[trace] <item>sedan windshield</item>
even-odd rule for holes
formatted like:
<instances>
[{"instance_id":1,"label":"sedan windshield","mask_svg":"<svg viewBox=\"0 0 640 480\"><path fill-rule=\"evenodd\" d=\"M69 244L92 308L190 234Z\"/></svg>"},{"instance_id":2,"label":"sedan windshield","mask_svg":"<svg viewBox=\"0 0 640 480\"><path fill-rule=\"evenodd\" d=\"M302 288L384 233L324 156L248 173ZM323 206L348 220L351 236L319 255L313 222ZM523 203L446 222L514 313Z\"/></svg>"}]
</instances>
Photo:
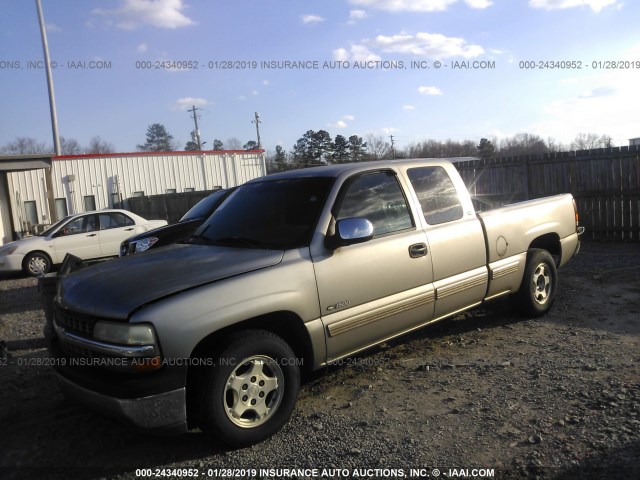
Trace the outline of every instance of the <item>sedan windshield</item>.
<instances>
[{"instance_id":1,"label":"sedan windshield","mask_svg":"<svg viewBox=\"0 0 640 480\"><path fill-rule=\"evenodd\" d=\"M193 242L206 243L244 248L266 248L289 249L308 245L334 178L324 177L295 178L254 182L239 187L197 231Z\"/></svg>"},{"instance_id":2,"label":"sedan windshield","mask_svg":"<svg viewBox=\"0 0 640 480\"><path fill-rule=\"evenodd\" d=\"M68 216L60 220L39 234L37 235L45 237L52 233L54 230L67 221L72 217Z\"/></svg>"}]
</instances>

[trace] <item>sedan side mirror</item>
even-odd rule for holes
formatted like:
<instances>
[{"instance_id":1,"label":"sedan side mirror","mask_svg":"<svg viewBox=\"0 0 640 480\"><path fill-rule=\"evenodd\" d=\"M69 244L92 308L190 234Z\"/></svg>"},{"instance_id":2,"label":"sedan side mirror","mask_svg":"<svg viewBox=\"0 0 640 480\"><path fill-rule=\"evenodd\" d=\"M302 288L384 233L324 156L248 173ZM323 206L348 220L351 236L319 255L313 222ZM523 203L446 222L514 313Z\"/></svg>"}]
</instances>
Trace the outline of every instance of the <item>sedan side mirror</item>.
<instances>
[{"instance_id":1,"label":"sedan side mirror","mask_svg":"<svg viewBox=\"0 0 640 480\"><path fill-rule=\"evenodd\" d=\"M366 242L372 239L374 235L374 229L373 225L368 219L359 217L355 218L349 218L340 220L336 223L334 236L328 238L328 248L335 249L344 246Z\"/></svg>"}]
</instances>

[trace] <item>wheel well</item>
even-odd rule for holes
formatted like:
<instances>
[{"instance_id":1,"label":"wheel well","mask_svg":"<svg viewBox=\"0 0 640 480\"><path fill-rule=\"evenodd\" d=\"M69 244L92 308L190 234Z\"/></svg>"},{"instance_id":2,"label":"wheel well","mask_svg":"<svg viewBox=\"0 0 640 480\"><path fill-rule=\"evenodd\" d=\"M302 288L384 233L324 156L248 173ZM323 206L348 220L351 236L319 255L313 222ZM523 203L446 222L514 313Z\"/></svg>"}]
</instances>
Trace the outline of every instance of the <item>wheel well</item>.
<instances>
[{"instance_id":1,"label":"wheel well","mask_svg":"<svg viewBox=\"0 0 640 480\"><path fill-rule=\"evenodd\" d=\"M279 336L290 346L296 357L302 359L302 373L310 373L313 368L313 351L309 335L303 322L296 314L286 311L280 311L258 316L216 331L204 338L198 343L191 354L191 358L207 358L224 344L225 339L229 334L245 330L266 330ZM200 413L198 407L202 392L198 387L203 384L202 376L206 369L202 366L204 362L193 362L195 366L190 366L187 376L187 404L189 424L198 424Z\"/></svg>"},{"instance_id":2,"label":"wheel well","mask_svg":"<svg viewBox=\"0 0 640 480\"><path fill-rule=\"evenodd\" d=\"M552 256L558 266L562 253L560 239L558 235L554 233L549 233L536 238L529 244L529 249L540 249L547 250Z\"/></svg>"}]
</instances>

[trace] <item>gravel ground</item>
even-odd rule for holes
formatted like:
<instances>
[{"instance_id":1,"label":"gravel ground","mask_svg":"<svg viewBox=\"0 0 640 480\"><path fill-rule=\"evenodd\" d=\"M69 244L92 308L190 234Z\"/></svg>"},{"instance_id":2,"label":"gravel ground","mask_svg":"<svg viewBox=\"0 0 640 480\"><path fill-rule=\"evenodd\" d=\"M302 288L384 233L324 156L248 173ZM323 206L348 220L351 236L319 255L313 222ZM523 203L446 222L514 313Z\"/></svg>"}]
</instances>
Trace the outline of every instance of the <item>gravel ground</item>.
<instances>
[{"instance_id":1,"label":"gravel ground","mask_svg":"<svg viewBox=\"0 0 640 480\"><path fill-rule=\"evenodd\" d=\"M196 430L180 437L154 437L141 434L66 402L47 367L39 366L46 357L41 334L44 321L34 278L0 277L0 341L4 342L0 368L0 478L148 478L136 469L150 469L166 478L180 478L192 472L155 469L196 469L200 477L233 478L436 478L439 469L441 478L480 478L493 472L493 478L640 478L640 247L636 244L585 243L579 256L561 270L558 296L551 312L541 319L531 320L514 315L507 300L498 301L381 346L313 376L304 384L292 421L276 436L254 447L235 451L223 449Z\"/></svg>"}]
</instances>

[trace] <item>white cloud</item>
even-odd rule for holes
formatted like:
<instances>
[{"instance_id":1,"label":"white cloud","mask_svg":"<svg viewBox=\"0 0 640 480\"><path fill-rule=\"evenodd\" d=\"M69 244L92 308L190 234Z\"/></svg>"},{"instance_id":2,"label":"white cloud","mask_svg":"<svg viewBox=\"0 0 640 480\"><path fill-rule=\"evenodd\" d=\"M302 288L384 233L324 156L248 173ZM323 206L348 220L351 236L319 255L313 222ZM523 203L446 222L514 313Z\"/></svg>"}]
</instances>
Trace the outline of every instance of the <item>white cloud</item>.
<instances>
[{"instance_id":1,"label":"white cloud","mask_svg":"<svg viewBox=\"0 0 640 480\"><path fill-rule=\"evenodd\" d=\"M255 96L259 95L259 94L258 90L253 90L252 89L251 94Z\"/></svg>"},{"instance_id":2,"label":"white cloud","mask_svg":"<svg viewBox=\"0 0 640 480\"><path fill-rule=\"evenodd\" d=\"M305 14L300 17L303 23L308 24L319 23L324 21L326 20L322 17L318 15L312 14Z\"/></svg>"},{"instance_id":3,"label":"white cloud","mask_svg":"<svg viewBox=\"0 0 640 480\"><path fill-rule=\"evenodd\" d=\"M476 9L485 9L492 5L494 3L490 0L465 0L465 3L470 7Z\"/></svg>"},{"instance_id":4,"label":"white cloud","mask_svg":"<svg viewBox=\"0 0 640 480\"><path fill-rule=\"evenodd\" d=\"M546 118L527 130L545 137L549 136L559 140L564 144L569 144L578 133L594 132L600 135L606 134L612 136L615 145L626 144L627 139L637 137L640 130L640 120L637 113L637 106L640 102L640 91L637 87L637 81L625 71L616 71L581 79L577 88L582 92L565 99L548 103L543 109Z\"/></svg>"},{"instance_id":5,"label":"white cloud","mask_svg":"<svg viewBox=\"0 0 640 480\"><path fill-rule=\"evenodd\" d=\"M213 104L209 102L206 99L193 97L184 97L176 100L170 109L175 111L189 108L193 106L199 107Z\"/></svg>"},{"instance_id":6,"label":"white cloud","mask_svg":"<svg viewBox=\"0 0 640 480\"><path fill-rule=\"evenodd\" d=\"M363 42L368 46L382 50L385 53L404 54L434 58L439 59L453 57L460 57L469 58L478 57L486 52L480 45L470 44L462 38L456 37L450 37L440 34L421 32L414 35L403 32L399 34L390 36L380 35L373 40Z\"/></svg>"},{"instance_id":7,"label":"white cloud","mask_svg":"<svg viewBox=\"0 0 640 480\"><path fill-rule=\"evenodd\" d=\"M333 51L333 56L334 60L339 61L377 61L382 60L380 56L375 54L369 50L366 46L362 45L351 45L350 49L340 48Z\"/></svg>"},{"instance_id":8,"label":"white cloud","mask_svg":"<svg viewBox=\"0 0 640 480\"><path fill-rule=\"evenodd\" d=\"M390 135L394 133L399 131L397 128L393 127L385 127L381 129L384 134L386 135Z\"/></svg>"},{"instance_id":9,"label":"white cloud","mask_svg":"<svg viewBox=\"0 0 640 480\"><path fill-rule=\"evenodd\" d=\"M120 6L114 10L108 10L99 8L92 11L93 15L98 15L117 18L117 27L125 29L134 29L143 24L149 25L160 28L174 29L193 25L196 23L183 13L185 6L183 0L122 0Z\"/></svg>"},{"instance_id":10,"label":"white cloud","mask_svg":"<svg viewBox=\"0 0 640 480\"><path fill-rule=\"evenodd\" d=\"M561 9L588 6L595 12L599 12L609 6L617 5L619 9L621 5L617 0L529 0L529 5L534 8L540 8L548 10Z\"/></svg>"},{"instance_id":11,"label":"white cloud","mask_svg":"<svg viewBox=\"0 0 640 480\"><path fill-rule=\"evenodd\" d=\"M443 59L453 57L474 58L482 55L486 52L482 46L468 43L465 39L457 37L450 37L440 34L421 32L414 34L402 32L392 36L379 35L373 39L364 39L358 44L353 44L348 48L341 47L333 51L333 58L337 61L379 61L383 57L378 53L410 55L416 57L426 57L438 59Z\"/></svg>"},{"instance_id":12,"label":"white cloud","mask_svg":"<svg viewBox=\"0 0 640 480\"><path fill-rule=\"evenodd\" d=\"M62 31L62 27L61 29L58 25L51 23L47 23L45 27L47 33L61 33Z\"/></svg>"},{"instance_id":13,"label":"white cloud","mask_svg":"<svg viewBox=\"0 0 640 480\"><path fill-rule=\"evenodd\" d=\"M402 108L406 111L412 111L416 109L416 107L412 105L403 105Z\"/></svg>"},{"instance_id":14,"label":"white cloud","mask_svg":"<svg viewBox=\"0 0 640 480\"><path fill-rule=\"evenodd\" d=\"M263 80L262 83L262 85L266 86L270 85L270 81L268 80Z\"/></svg>"},{"instance_id":15,"label":"white cloud","mask_svg":"<svg viewBox=\"0 0 640 480\"><path fill-rule=\"evenodd\" d=\"M350 0L350 3L354 5L364 6L386 11L397 12L411 11L414 12L427 12L442 11L446 10L449 5L457 2L459 0Z\"/></svg>"},{"instance_id":16,"label":"white cloud","mask_svg":"<svg viewBox=\"0 0 640 480\"><path fill-rule=\"evenodd\" d=\"M611 86L599 86L588 91L578 96L578 98L582 99L589 98L602 97L615 95L617 91L615 87Z\"/></svg>"},{"instance_id":17,"label":"white cloud","mask_svg":"<svg viewBox=\"0 0 640 480\"><path fill-rule=\"evenodd\" d=\"M351 20L360 20L365 18L368 16L366 10L356 9L355 10L351 10L349 16Z\"/></svg>"},{"instance_id":18,"label":"white cloud","mask_svg":"<svg viewBox=\"0 0 640 480\"><path fill-rule=\"evenodd\" d=\"M148 48L147 44L146 43L142 43L136 48L137 52L142 53L143 53L147 52Z\"/></svg>"},{"instance_id":19,"label":"white cloud","mask_svg":"<svg viewBox=\"0 0 640 480\"><path fill-rule=\"evenodd\" d=\"M442 95L443 93L440 89L434 86L421 86L418 88L418 92L423 95L432 96Z\"/></svg>"},{"instance_id":20,"label":"white cloud","mask_svg":"<svg viewBox=\"0 0 640 480\"><path fill-rule=\"evenodd\" d=\"M367 12L364 10L357 9L353 10L350 10L349 17L349 21L348 19L347 25L354 25L360 20L367 18L368 16Z\"/></svg>"},{"instance_id":21,"label":"white cloud","mask_svg":"<svg viewBox=\"0 0 640 480\"><path fill-rule=\"evenodd\" d=\"M242 95L241 95L236 98L240 101L245 101L246 99L246 97Z\"/></svg>"},{"instance_id":22,"label":"white cloud","mask_svg":"<svg viewBox=\"0 0 640 480\"><path fill-rule=\"evenodd\" d=\"M329 127L343 129L348 127L347 121L348 122L355 120L355 117L352 115L343 115L339 120L334 123L329 123L328 125Z\"/></svg>"},{"instance_id":23,"label":"white cloud","mask_svg":"<svg viewBox=\"0 0 640 480\"><path fill-rule=\"evenodd\" d=\"M460 0L348 0L353 5L363 6L385 11L396 12L430 12L445 11L449 6L458 2ZM487 8L493 4L492 0L463 0L470 7L476 9L483 9Z\"/></svg>"}]
</instances>

